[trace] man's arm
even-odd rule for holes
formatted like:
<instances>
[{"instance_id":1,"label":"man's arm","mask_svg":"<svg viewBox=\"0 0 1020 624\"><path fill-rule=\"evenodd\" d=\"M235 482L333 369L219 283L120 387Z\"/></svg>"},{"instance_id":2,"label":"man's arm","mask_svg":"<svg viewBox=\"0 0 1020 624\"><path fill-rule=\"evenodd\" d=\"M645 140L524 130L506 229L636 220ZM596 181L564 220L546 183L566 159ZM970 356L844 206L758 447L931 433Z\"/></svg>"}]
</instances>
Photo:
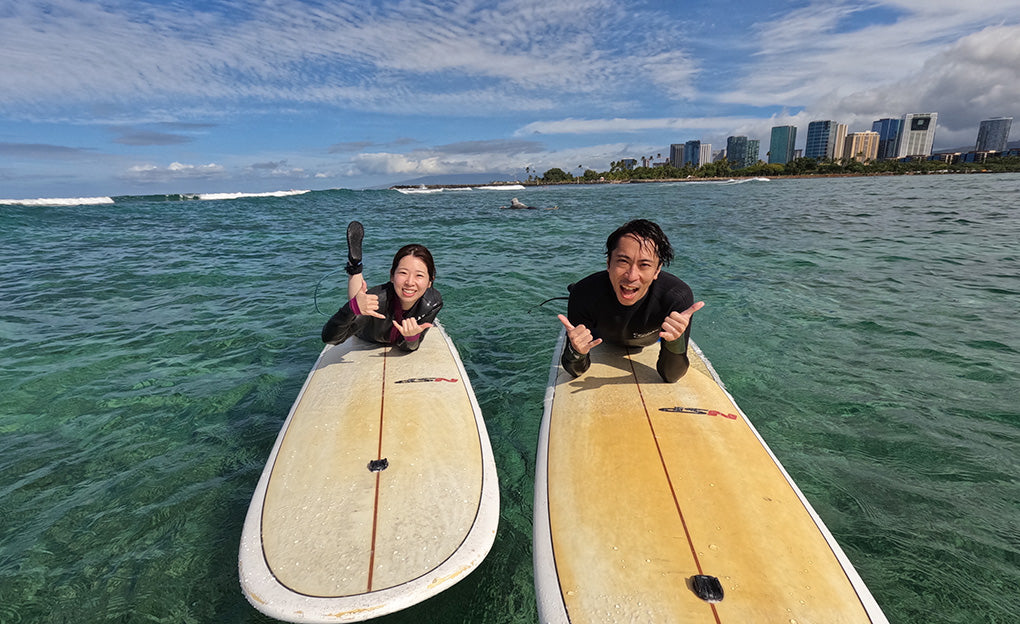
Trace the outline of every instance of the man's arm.
<instances>
[{"instance_id":1,"label":"man's arm","mask_svg":"<svg viewBox=\"0 0 1020 624\"><path fill-rule=\"evenodd\" d=\"M564 350L561 356L561 363L567 372L576 377L587 371L590 366L590 358L588 354L590 350L602 342L601 338L595 339L585 325L581 324L576 326L572 325L567 317L561 314L557 316L566 329L566 337Z\"/></svg>"},{"instance_id":2,"label":"man's arm","mask_svg":"<svg viewBox=\"0 0 1020 624\"><path fill-rule=\"evenodd\" d=\"M692 315L704 306L704 302L698 301L682 312L673 311L663 322L660 336L662 343L657 363L657 370L664 381L671 383L677 381L686 374L690 364L687 355Z\"/></svg>"},{"instance_id":3,"label":"man's arm","mask_svg":"<svg viewBox=\"0 0 1020 624\"><path fill-rule=\"evenodd\" d=\"M587 354L580 354L573 349L569 339L565 340L564 349L561 356L561 364L566 371L575 378L587 371L590 366L590 356Z\"/></svg>"}]
</instances>

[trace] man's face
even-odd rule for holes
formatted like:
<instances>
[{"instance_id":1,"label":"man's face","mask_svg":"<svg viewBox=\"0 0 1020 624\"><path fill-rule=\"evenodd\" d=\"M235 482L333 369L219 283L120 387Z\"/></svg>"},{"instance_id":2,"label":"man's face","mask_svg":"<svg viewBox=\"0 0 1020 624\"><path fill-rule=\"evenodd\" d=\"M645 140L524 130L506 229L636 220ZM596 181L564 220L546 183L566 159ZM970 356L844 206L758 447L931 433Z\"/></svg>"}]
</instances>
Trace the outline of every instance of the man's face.
<instances>
[{"instance_id":1,"label":"man's face","mask_svg":"<svg viewBox=\"0 0 1020 624\"><path fill-rule=\"evenodd\" d=\"M617 245L608 258L607 265L610 280L616 297L622 305L629 306L641 300L647 293L652 283L658 276L661 269L658 255L654 248L654 244L633 234L628 234L621 237Z\"/></svg>"}]
</instances>

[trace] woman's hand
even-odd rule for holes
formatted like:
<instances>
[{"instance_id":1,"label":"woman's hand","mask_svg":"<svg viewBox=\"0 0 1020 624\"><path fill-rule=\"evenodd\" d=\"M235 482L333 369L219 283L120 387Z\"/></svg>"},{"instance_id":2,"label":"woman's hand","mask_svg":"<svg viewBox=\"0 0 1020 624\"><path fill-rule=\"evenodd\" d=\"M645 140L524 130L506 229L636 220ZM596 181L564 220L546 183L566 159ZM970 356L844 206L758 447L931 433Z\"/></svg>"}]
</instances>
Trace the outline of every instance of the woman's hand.
<instances>
[{"instance_id":1,"label":"woman's hand","mask_svg":"<svg viewBox=\"0 0 1020 624\"><path fill-rule=\"evenodd\" d=\"M379 299L377 295L367 294L367 284L362 277L359 275L352 277L361 278L361 283L354 298L360 314L382 319L387 318L378 312L379 306Z\"/></svg>"},{"instance_id":2,"label":"woman's hand","mask_svg":"<svg viewBox=\"0 0 1020 624\"><path fill-rule=\"evenodd\" d=\"M412 317L403 319L399 324L396 320L392 321L395 328L406 338L412 338L420 334L426 329L431 328L434 324L428 323L419 324L416 318Z\"/></svg>"}]
</instances>

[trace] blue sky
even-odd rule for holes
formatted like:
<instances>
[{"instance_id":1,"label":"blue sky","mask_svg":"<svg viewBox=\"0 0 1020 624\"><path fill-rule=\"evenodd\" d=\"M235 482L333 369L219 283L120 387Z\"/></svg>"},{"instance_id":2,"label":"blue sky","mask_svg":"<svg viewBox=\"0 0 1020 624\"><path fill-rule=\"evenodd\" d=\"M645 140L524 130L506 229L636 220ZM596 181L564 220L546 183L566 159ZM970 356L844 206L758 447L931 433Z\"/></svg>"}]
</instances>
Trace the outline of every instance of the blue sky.
<instances>
[{"instance_id":1,"label":"blue sky","mask_svg":"<svg viewBox=\"0 0 1020 624\"><path fill-rule=\"evenodd\" d=\"M550 168L607 170L611 161L669 153L669 145L697 138L721 149L730 134L761 139L764 154L772 125L797 125L801 148L809 121L829 118L848 124L850 131L870 130L872 120L915 112L939 112L935 149L973 145L981 119L1020 114L1020 0L961 1L721 0L695 3L676 0L451 1L413 0L368 2L275 0L50 0L0 0L0 198L79 197L158 193L260 192L289 189L368 188L425 176L479 172L540 173Z\"/></svg>"}]
</instances>

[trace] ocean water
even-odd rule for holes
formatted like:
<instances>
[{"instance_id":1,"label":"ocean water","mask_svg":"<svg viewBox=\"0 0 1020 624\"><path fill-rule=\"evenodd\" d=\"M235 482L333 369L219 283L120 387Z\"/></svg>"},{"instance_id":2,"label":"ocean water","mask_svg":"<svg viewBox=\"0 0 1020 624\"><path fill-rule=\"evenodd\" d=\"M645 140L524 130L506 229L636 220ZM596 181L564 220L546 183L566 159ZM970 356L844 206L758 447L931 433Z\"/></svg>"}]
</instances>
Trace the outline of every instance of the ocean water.
<instances>
[{"instance_id":1,"label":"ocean water","mask_svg":"<svg viewBox=\"0 0 1020 624\"><path fill-rule=\"evenodd\" d=\"M535 453L545 385L564 301L540 302L566 293L565 285L602 267L605 236L623 221L640 216L659 221L678 251L671 268L708 304L695 316L693 334L733 394L842 545L892 622L1014 623L1020 613L1020 205L1020 174L575 186L506 191L478 190L406 195L391 191L336 191L184 201L195 196L127 197L90 205L0 205L0 622L268 622L241 596L236 565L239 536L252 491L284 418L321 347L318 331L343 298L346 223L355 217L366 225L365 260L370 283L382 282L396 247L417 240L434 251L445 307L440 318L457 345L487 421L499 473L502 502L500 531L486 561L462 582L428 602L379 620L386 623L536 622L531 553L531 522ZM512 197L547 210L500 210Z\"/></svg>"}]
</instances>

